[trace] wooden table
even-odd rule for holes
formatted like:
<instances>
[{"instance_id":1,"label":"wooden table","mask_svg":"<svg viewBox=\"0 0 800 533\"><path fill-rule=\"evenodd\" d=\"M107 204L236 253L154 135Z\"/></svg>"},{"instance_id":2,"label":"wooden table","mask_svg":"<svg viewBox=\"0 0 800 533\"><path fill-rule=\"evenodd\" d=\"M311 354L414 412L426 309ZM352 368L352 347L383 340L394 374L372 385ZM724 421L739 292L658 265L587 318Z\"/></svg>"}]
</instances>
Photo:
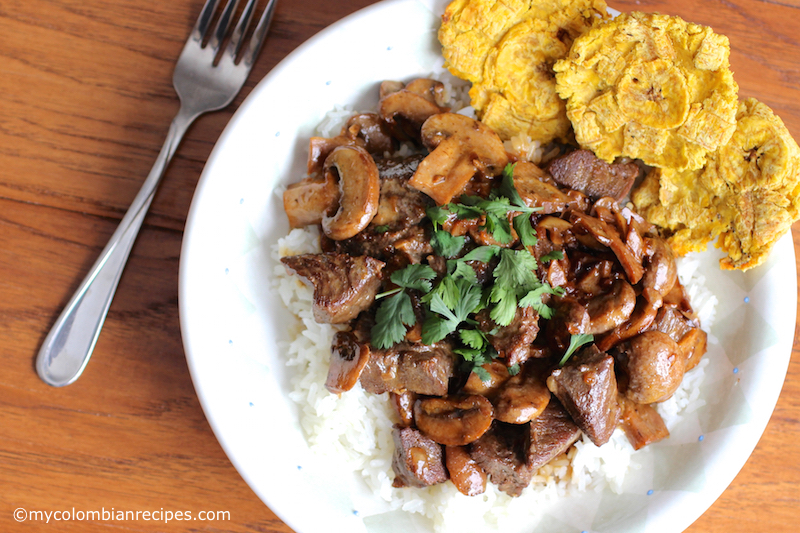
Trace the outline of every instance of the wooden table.
<instances>
[{"instance_id":1,"label":"wooden table","mask_svg":"<svg viewBox=\"0 0 800 533\"><path fill-rule=\"evenodd\" d=\"M251 491L225 456L205 419L189 376L181 341L177 300L178 267L182 234L193 191L207 157L225 124L256 82L293 49L320 30L374 0L281 0L267 45L240 97L225 111L202 118L193 126L167 173L129 262L92 360L79 382L59 390L41 383L34 370L34 357L47 331L113 231L153 163L179 104L171 86L172 69L203 0L4 0L0 10L0 336L0 531L146 531L285 532L290 531ZM732 65L744 96L758 96L781 116L795 136L800 136L800 2L756 0L618 0L612 4L622 10L659 10L712 26L732 39ZM721 498L690 528L689 532L796 532L800 511L800 345L796 342L786 383L771 422L749 462ZM224 511L229 518L208 522L101 521L97 522L17 523L12 516L16 508L46 511L80 509Z\"/></svg>"}]
</instances>

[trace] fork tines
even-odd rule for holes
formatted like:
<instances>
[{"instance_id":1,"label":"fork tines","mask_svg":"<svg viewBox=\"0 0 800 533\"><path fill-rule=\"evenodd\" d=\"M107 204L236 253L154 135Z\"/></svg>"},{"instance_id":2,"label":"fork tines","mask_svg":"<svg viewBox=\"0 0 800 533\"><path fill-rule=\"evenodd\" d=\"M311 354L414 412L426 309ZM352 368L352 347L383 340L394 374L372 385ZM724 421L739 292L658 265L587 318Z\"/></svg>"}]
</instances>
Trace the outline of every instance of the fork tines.
<instances>
[{"instance_id":1,"label":"fork tines","mask_svg":"<svg viewBox=\"0 0 800 533\"><path fill-rule=\"evenodd\" d=\"M229 32L233 18L237 11L239 0L228 0L217 19L214 31L209 35L209 29L215 17L220 0L207 0L192 31L192 38L200 43L208 39L206 46L211 48L216 56L219 52L227 36L228 43L224 56L236 62L257 7L258 0L248 0L241 12L233 30ZM260 50L274 14L277 0L269 0L254 30L247 47L240 60L250 67Z\"/></svg>"}]
</instances>

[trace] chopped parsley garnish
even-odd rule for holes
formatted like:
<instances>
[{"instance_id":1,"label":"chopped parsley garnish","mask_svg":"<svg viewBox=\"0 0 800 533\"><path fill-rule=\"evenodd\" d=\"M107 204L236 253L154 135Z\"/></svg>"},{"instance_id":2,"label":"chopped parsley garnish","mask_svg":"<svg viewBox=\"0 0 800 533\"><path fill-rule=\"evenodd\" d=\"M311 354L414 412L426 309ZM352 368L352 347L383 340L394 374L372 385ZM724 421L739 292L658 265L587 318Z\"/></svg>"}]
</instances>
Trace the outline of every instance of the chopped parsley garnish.
<instances>
[{"instance_id":1,"label":"chopped parsley garnish","mask_svg":"<svg viewBox=\"0 0 800 533\"><path fill-rule=\"evenodd\" d=\"M432 282L437 276L430 266L411 265L392 274L390 280L399 287L377 296L386 299L379 306L372 332L372 344L379 348L387 348L404 339L408 327L415 326L416 318L408 291L415 290L423 293L420 300L425 317L422 326L422 343L432 344L456 333L461 344L455 351L462 357L466 365L484 381L489 379L488 373L482 366L498 356L487 337L497 331L486 333L479 330L474 315L484 309L488 309L489 317L500 327L510 325L520 307L532 307L544 318L550 318L554 312L542 301L546 294L563 294L563 289L542 282L537 275L538 263L528 248L536 245L536 234L531 222L531 215L540 209L528 207L515 188L513 180L513 165L508 165L504 170L500 185L491 192L488 198L464 195L459 202L427 208L426 213L433 226L431 245L437 255L447 259L447 270L434 287ZM500 244L510 244L515 232L524 248L517 250L494 245L477 247L465 253L466 237L453 235L443 228L454 215L456 219L483 219L482 230L487 231ZM493 283L481 286L471 263L476 262L487 264L497 260L492 272ZM564 257L558 251L547 255L547 260ZM520 371L519 365L513 365L508 371L512 376Z\"/></svg>"},{"instance_id":2,"label":"chopped parsley garnish","mask_svg":"<svg viewBox=\"0 0 800 533\"><path fill-rule=\"evenodd\" d=\"M581 347L586 344L593 342L594 338L592 334L575 334L571 336L569 345L564 355L559 363L559 367L563 367L571 356Z\"/></svg>"},{"instance_id":3,"label":"chopped parsley garnish","mask_svg":"<svg viewBox=\"0 0 800 533\"><path fill-rule=\"evenodd\" d=\"M410 289L425 292L431 291L432 285L431 281L436 277L436 273L431 267L426 265L412 264L405 268L392 273L390 280L399 288L377 295L375 299L386 298L379 306L376 313L376 322L371 330L372 344L379 348L388 348L403 340L407 331L406 326L410 327L417 323L410 297L406 291Z\"/></svg>"}]
</instances>

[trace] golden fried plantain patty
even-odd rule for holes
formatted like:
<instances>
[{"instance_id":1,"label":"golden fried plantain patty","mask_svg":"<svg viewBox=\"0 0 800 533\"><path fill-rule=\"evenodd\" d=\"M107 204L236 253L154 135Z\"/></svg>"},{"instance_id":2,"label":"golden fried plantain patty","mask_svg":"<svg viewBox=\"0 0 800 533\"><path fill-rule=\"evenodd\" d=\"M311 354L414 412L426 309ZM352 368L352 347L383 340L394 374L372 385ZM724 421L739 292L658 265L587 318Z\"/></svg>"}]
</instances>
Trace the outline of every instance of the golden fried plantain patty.
<instances>
[{"instance_id":1,"label":"golden fried plantain patty","mask_svg":"<svg viewBox=\"0 0 800 533\"><path fill-rule=\"evenodd\" d=\"M678 254L704 250L708 242L717 239L717 245L728 255L720 261L721 268L747 270L763 263L773 245L800 216L800 149L783 123L765 104L751 98L740 103L736 117L736 128L730 140L709 156L706 165L700 170L680 171L669 169L654 169L631 196L637 210L651 222L668 230L670 244Z\"/></svg>"},{"instance_id":2,"label":"golden fried plantain patty","mask_svg":"<svg viewBox=\"0 0 800 533\"><path fill-rule=\"evenodd\" d=\"M708 152L712 152L729 140L735 128L735 118L738 102L738 87L729 68L729 45L727 37L716 34L708 27L686 22L679 17L632 12L595 26L575 40L568 56L554 65L558 95L567 100L567 115L575 130L576 139L582 147L590 149L599 157L609 162L621 156L640 159L651 166L681 170L702 168Z\"/></svg>"},{"instance_id":3,"label":"golden fried plantain patty","mask_svg":"<svg viewBox=\"0 0 800 533\"><path fill-rule=\"evenodd\" d=\"M570 136L571 126L566 116L565 104L556 92L552 66L558 60L566 56L572 42L602 16L607 16L605 0L509 0L502 2L491 0L455 0L445 9L439 33L447 68L455 75L474 83L469 95L478 117L505 139L524 134L535 140L546 142L554 139L565 140Z\"/></svg>"}]
</instances>

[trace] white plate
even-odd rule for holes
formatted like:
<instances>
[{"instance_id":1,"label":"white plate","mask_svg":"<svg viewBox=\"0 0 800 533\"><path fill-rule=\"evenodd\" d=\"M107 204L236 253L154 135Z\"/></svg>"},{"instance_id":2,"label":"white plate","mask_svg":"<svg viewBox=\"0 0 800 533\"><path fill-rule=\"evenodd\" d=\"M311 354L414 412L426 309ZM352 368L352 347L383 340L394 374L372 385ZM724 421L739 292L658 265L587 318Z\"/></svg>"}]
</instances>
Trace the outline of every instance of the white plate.
<instances>
[{"instance_id":1,"label":"white plate","mask_svg":"<svg viewBox=\"0 0 800 533\"><path fill-rule=\"evenodd\" d=\"M180 272L180 317L186 353L196 390L212 428L235 467L260 498L296 532L343 531L378 533L380 520L364 520L364 513L356 513L351 484L331 476L327 466L316 463L301 435L296 408L288 398L287 370L275 343L285 337L286 312L270 287L270 247L289 230L276 188L298 180L304 172L308 138L327 111L342 103L365 109L376 104L378 83L385 78L407 80L439 70L442 63L435 35L445 0L397 0L373 5L322 31L279 64L255 89L235 115L210 156L194 197L183 243ZM574 497L550 511L535 531L546 533L576 532L678 532L684 530L713 503L740 470L761 436L777 400L789 362L796 314L796 278L793 243L788 235L779 242L766 265L747 273L723 273L718 269L716 252L704 253L702 270L720 302L711 335L721 342L711 348L702 394L706 405L686 417L668 441L655 445L640 457L644 467L629 474L623 494L603 492Z\"/></svg>"}]
</instances>

